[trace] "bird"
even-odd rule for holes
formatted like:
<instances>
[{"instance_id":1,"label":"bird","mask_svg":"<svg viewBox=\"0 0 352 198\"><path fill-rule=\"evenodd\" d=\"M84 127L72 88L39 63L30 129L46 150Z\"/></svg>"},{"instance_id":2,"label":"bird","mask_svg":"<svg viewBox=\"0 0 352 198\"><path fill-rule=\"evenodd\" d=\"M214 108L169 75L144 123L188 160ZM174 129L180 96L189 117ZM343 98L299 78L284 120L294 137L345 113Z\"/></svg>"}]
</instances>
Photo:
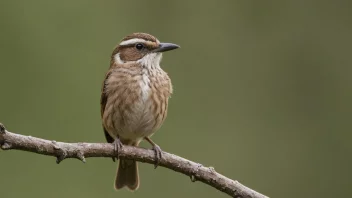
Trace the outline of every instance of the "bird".
<instances>
[{"instance_id":1,"label":"bird","mask_svg":"<svg viewBox=\"0 0 352 198\"><path fill-rule=\"evenodd\" d=\"M162 58L162 53L179 48L181 46L171 43L162 43L155 37L146 33L132 33L124 38L113 50L110 61L110 67L107 72L104 79L101 91L101 118L106 141L113 144L118 160L118 150L125 145L134 146L138 146L141 141L146 140L151 144L154 151L156 160L155 169L162 158L162 151L159 146L152 141L151 137L162 125L167 115L168 107L168 101L172 94L173 90L170 78L166 72L159 66ZM139 180L138 167L136 161L128 159L120 159L117 170L114 186L116 190L126 187L132 191L139 189Z\"/></svg>"}]
</instances>

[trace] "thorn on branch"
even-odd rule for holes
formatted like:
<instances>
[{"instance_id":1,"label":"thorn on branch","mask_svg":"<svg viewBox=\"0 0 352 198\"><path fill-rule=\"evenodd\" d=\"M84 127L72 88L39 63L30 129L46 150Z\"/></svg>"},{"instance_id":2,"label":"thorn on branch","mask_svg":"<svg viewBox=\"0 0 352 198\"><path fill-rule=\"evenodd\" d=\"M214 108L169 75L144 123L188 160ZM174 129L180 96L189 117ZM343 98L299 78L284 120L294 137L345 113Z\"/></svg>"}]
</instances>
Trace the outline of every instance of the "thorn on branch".
<instances>
[{"instance_id":1,"label":"thorn on branch","mask_svg":"<svg viewBox=\"0 0 352 198\"><path fill-rule=\"evenodd\" d=\"M77 156L83 163L87 163L86 162L84 155L82 151L79 151L77 155Z\"/></svg>"},{"instance_id":2,"label":"thorn on branch","mask_svg":"<svg viewBox=\"0 0 352 198\"><path fill-rule=\"evenodd\" d=\"M57 157L56 163L58 164L66 158L67 154L65 151L61 150L62 151Z\"/></svg>"},{"instance_id":3,"label":"thorn on branch","mask_svg":"<svg viewBox=\"0 0 352 198\"><path fill-rule=\"evenodd\" d=\"M196 176L192 174L190 177L191 181L192 182L196 182L198 180L194 177Z\"/></svg>"},{"instance_id":4,"label":"thorn on branch","mask_svg":"<svg viewBox=\"0 0 352 198\"><path fill-rule=\"evenodd\" d=\"M62 161L67 157L67 152L58 146L56 141L54 140L52 141L54 149L58 151L57 154L57 158L56 163L58 164Z\"/></svg>"}]
</instances>

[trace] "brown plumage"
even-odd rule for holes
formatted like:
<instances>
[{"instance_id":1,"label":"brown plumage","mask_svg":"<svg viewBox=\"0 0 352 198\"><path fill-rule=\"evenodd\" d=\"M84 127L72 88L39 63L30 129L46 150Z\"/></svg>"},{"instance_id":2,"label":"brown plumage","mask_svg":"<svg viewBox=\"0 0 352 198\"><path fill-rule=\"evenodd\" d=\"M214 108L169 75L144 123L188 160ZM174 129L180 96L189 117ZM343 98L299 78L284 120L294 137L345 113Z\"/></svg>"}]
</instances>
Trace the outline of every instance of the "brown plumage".
<instances>
[{"instance_id":1,"label":"brown plumage","mask_svg":"<svg viewBox=\"0 0 352 198\"><path fill-rule=\"evenodd\" d=\"M107 142L116 144L116 150L123 145L127 145L138 146L141 141L145 139L152 144L156 153L157 161L161 159L161 150L156 144L151 141L150 137L154 132L160 128L165 119L167 114L168 100L172 93L172 88L171 81L167 73L162 70L159 64L162 56L161 52L178 48L179 46L169 43L160 43L154 36L144 33L134 33L124 38L118 46L114 50L111 57L110 67L106 75L103 85L101 97L101 114L104 131ZM115 183L115 188L119 189L125 186L132 190L136 190L139 186L139 180L137 163L132 160L120 160Z\"/></svg>"}]
</instances>

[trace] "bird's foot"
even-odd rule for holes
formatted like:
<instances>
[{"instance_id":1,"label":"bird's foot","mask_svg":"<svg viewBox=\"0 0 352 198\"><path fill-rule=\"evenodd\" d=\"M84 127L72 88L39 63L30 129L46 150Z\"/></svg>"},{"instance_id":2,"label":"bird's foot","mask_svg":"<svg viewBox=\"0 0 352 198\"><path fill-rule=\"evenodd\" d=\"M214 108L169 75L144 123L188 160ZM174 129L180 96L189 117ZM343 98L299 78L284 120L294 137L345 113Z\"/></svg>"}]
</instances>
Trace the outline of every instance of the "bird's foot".
<instances>
[{"instance_id":1,"label":"bird's foot","mask_svg":"<svg viewBox=\"0 0 352 198\"><path fill-rule=\"evenodd\" d=\"M149 137L145 137L145 141L146 140L153 146L152 150L153 149L155 153L155 161L154 168L156 169L158 166L162 158L162 151L160 147L152 141Z\"/></svg>"},{"instance_id":2,"label":"bird's foot","mask_svg":"<svg viewBox=\"0 0 352 198\"><path fill-rule=\"evenodd\" d=\"M154 144L152 149L154 150L155 154L155 161L154 168L156 169L158 166L162 158L162 151L160 147L158 145Z\"/></svg>"},{"instance_id":3,"label":"bird's foot","mask_svg":"<svg viewBox=\"0 0 352 198\"><path fill-rule=\"evenodd\" d=\"M113 161L115 161L115 158L116 158L117 161L119 158L119 151L122 149L123 145L118 137L117 137L112 144L113 144L114 148L115 155L116 157L114 157L113 156Z\"/></svg>"}]
</instances>

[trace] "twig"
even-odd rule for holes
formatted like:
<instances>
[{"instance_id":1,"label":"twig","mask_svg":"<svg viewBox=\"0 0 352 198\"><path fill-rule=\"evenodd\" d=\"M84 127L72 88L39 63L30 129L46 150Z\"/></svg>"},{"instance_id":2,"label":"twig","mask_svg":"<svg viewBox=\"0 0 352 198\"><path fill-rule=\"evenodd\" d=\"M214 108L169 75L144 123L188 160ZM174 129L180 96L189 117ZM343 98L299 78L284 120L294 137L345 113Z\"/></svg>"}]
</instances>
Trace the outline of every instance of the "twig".
<instances>
[{"instance_id":1,"label":"twig","mask_svg":"<svg viewBox=\"0 0 352 198\"><path fill-rule=\"evenodd\" d=\"M25 136L7 131L4 126L0 122L0 147L4 150L22 150L44 155L53 156L57 158L56 162L58 163L67 158L75 158L85 162L85 158L94 157L114 157L115 155L113 145L108 143L69 143L52 141L29 136ZM200 181L209 185L233 197L244 198L265 198L267 197L243 185L237 181L232 180L216 172L213 167L206 167L202 165L180 157L169 153L163 152L162 158L159 165L184 174L189 176L193 182ZM155 164L155 159L154 152L147 149L129 146L124 146L119 151L119 157L123 159L131 159L146 163Z\"/></svg>"}]
</instances>

